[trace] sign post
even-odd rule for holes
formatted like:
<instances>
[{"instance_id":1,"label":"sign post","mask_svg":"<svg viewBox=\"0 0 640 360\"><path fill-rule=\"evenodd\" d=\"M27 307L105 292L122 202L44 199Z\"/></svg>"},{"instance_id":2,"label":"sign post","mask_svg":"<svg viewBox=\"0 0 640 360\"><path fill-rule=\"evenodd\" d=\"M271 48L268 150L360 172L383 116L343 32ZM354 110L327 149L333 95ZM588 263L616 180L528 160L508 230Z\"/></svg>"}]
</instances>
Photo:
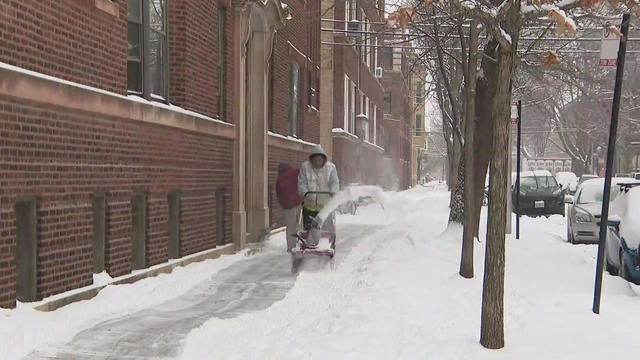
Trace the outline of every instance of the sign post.
<instances>
[{"instance_id":1,"label":"sign post","mask_svg":"<svg viewBox=\"0 0 640 360\"><path fill-rule=\"evenodd\" d=\"M622 36L619 39L619 45L618 54L615 62L617 66L616 73L609 137L608 141L607 156L603 194L602 209L600 223L596 273L593 307L593 312L599 315L602 284L605 249L605 244L607 232L612 175L616 141L621 92L626 52L626 42L629 28L630 16L628 13L623 15L621 27L621 32ZM605 45L603 40L603 49Z\"/></svg>"},{"instance_id":2,"label":"sign post","mask_svg":"<svg viewBox=\"0 0 640 360\"><path fill-rule=\"evenodd\" d=\"M511 176L513 169L513 150L512 152L513 144L513 127L511 129L508 140L509 155L508 170L508 177L506 193L511 195L513 191L513 177ZM512 234L512 223L513 205L512 196L507 202L507 208L506 225L505 234ZM510 121L513 126L517 123L517 101L511 101L511 112Z\"/></svg>"},{"instance_id":3,"label":"sign post","mask_svg":"<svg viewBox=\"0 0 640 360\"><path fill-rule=\"evenodd\" d=\"M520 239L520 213L519 208L520 186L521 159L521 131L522 117L521 100L517 100L517 142L516 157L516 182L515 187L516 195L515 199L516 215L516 225L515 229L516 233L516 239Z\"/></svg>"}]
</instances>

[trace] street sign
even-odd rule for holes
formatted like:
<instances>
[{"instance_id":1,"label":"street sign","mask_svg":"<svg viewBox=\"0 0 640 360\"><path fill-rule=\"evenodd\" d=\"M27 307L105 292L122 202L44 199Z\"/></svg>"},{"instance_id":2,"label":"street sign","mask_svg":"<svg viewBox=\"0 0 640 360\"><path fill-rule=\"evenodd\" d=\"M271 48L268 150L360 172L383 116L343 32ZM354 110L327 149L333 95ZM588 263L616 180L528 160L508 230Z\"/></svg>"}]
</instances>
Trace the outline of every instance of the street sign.
<instances>
[{"instance_id":1,"label":"street sign","mask_svg":"<svg viewBox=\"0 0 640 360\"><path fill-rule=\"evenodd\" d=\"M620 28L622 21L620 17L615 19L607 20L602 32L600 58L600 66L611 67L617 65L617 59L620 40L619 31L616 32L612 27Z\"/></svg>"},{"instance_id":2,"label":"street sign","mask_svg":"<svg viewBox=\"0 0 640 360\"><path fill-rule=\"evenodd\" d=\"M511 104L511 124L515 125L516 124L518 123L518 101L512 101Z\"/></svg>"}]
</instances>

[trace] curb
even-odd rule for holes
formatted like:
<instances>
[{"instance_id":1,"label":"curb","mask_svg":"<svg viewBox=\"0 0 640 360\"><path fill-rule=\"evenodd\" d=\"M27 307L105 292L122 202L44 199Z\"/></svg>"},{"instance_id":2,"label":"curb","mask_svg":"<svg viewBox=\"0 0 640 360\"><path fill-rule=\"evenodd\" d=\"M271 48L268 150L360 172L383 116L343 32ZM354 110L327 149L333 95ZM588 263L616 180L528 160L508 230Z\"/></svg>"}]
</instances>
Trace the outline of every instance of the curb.
<instances>
[{"instance_id":1,"label":"curb","mask_svg":"<svg viewBox=\"0 0 640 360\"><path fill-rule=\"evenodd\" d=\"M190 264L220 257L222 255L230 255L236 253L236 249L235 244L231 243L213 249L207 250L178 259L173 259L166 263L155 265L149 268L115 278L107 284L99 285L90 285L86 287L70 291L70 292L52 296L49 300L45 299L33 305L34 309L45 312L53 311L72 303L93 298L103 289L108 286L113 285L130 284L143 279L156 276L160 274L167 274L172 272L175 268L186 266Z\"/></svg>"}]
</instances>

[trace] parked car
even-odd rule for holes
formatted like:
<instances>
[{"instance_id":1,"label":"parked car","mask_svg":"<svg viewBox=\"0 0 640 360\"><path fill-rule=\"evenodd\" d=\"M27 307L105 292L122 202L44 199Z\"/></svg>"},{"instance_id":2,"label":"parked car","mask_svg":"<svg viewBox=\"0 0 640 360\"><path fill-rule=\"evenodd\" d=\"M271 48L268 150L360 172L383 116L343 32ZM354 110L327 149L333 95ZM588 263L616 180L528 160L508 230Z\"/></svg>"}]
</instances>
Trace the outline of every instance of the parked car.
<instances>
[{"instance_id":1,"label":"parked car","mask_svg":"<svg viewBox=\"0 0 640 360\"><path fill-rule=\"evenodd\" d=\"M624 278L635 283L640 283L640 186L637 181L633 184L620 185L620 192L611 206L611 213L608 223L608 233L606 241L606 254L605 258L607 271L613 275L618 274Z\"/></svg>"},{"instance_id":2,"label":"parked car","mask_svg":"<svg viewBox=\"0 0 640 360\"><path fill-rule=\"evenodd\" d=\"M545 170L537 170L537 171L520 172L520 187L519 210L516 206L516 194L517 184L513 187L512 196L513 212L522 215L538 216L542 215L546 216L554 214L565 215L565 205L564 200L565 192L550 172Z\"/></svg>"},{"instance_id":3,"label":"parked car","mask_svg":"<svg viewBox=\"0 0 640 360\"><path fill-rule=\"evenodd\" d=\"M597 178L588 180L582 183L577 190L575 197L567 196L568 209L567 230L567 241L571 243L597 243L599 240L599 229L603 196L604 182L604 178ZM636 180L629 178L613 178L610 201L614 201L620 190L619 184L636 182Z\"/></svg>"},{"instance_id":4,"label":"parked car","mask_svg":"<svg viewBox=\"0 0 640 360\"><path fill-rule=\"evenodd\" d=\"M632 172L630 177L631 177L637 180L640 180L640 172Z\"/></svg>"}]
</instances>

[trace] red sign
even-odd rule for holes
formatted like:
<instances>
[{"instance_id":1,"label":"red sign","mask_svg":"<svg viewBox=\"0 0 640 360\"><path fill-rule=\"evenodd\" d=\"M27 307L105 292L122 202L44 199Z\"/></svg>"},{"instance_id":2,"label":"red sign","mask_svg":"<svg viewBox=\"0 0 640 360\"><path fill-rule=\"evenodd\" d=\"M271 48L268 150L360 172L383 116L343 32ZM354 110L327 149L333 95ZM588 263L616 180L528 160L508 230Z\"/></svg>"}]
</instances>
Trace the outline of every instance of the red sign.
<instances>
[{"instance_id":1,"label":"red sign","mask_svg":"<svg viewBox=\"0 0 640 360\"><path fill-rule=\"evenodd\" d=\"M614 67L612 66L617 66L617 59L600 59L599 65L602 66L609 66Z\"/></svg>"}]
</instances>

